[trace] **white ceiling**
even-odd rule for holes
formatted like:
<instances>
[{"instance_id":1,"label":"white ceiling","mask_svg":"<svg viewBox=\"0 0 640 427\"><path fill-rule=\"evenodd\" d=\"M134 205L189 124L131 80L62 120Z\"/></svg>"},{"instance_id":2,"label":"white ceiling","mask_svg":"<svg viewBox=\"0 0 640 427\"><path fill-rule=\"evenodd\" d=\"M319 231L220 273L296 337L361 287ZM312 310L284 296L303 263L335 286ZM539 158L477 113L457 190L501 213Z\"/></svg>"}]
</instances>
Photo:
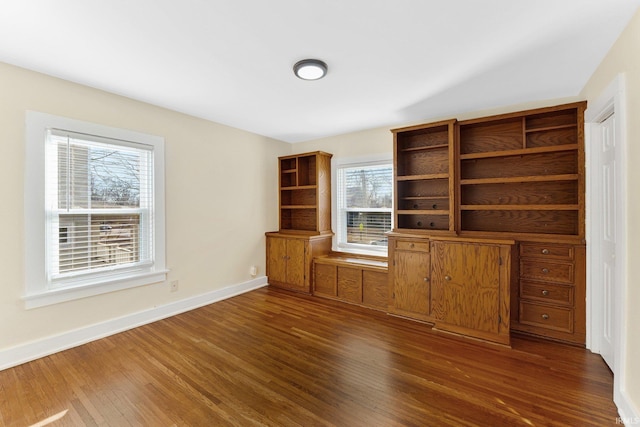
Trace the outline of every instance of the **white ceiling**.
<instances>
[{"instance_id":1,"label":"white ceiling","mask_svg":"<svg viewBox=\"0 0 640 427\"><path fill-rule=\"evenodd\" d=\"M397 125L518 103L577 95L640 4L638 0L250 0L0 0L0 61L5 62L284 141L295 142L370 128ZM307 57L324 60L330 68L327 77L318 81L302 81L292 74L292 64Z\"/></svg>"}]
</instances>

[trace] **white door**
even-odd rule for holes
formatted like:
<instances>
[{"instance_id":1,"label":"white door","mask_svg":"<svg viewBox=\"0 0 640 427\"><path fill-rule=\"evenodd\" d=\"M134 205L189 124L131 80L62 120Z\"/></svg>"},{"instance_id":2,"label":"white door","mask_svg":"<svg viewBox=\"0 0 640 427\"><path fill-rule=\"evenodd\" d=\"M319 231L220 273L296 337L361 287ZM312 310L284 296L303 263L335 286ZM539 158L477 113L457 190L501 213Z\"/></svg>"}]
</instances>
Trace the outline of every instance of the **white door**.
<instances>
[{"instance_id":1,"label":"white door","mask_svg":"<svg viewBox=\"0 0 640 427\"><path fill-rule=\"evenodd\" d=\"M607 119L600 123L600 130L601 180L602 198L601 233L599 242L593 242L600 245L602 265L600 278L596 282L600 282L602 287L602 310L603 315L601 345L601 355L614 373L615 353L618 329L616 323L617 314L616 281L616 209L619 195L618 191L619 187L616 160L615 115L611 115Z\"/></svg>"}]
</instances>

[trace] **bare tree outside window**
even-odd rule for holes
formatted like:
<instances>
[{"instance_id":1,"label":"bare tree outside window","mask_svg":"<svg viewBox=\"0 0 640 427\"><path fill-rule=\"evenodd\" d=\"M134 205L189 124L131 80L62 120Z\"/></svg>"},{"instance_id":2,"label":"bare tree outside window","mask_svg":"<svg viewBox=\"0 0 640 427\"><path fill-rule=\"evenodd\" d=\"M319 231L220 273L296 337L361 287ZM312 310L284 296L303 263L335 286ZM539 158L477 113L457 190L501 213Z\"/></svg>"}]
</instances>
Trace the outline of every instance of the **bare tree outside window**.
<instances>
[{"instance_id":1,"label":"bare tree outside window","mask_svg":"<svg viewBox=\"0 0 640 427\"><path fill-rule=\"evenodd\" d=\"M343 223L346 235L343 243L350 244L373 246L386 246L387 240L385 233L391 230L391 221L393 201L392 192L392 166L388 165L367 165L341 168L339 172L339 184L343 193L342 203L339 207L341 217L338 222Z\"/></svg>"},{"instance_id":2,"label":"bare tree outside window","mask_svg":"<svg viewBox=\"0 0 640 427\"><path fill-rule=\"evenodd\" d=\"M141 167L146 161L144 152L109 145L59 137L57 148L58 166L58 205L60 209L58 225L59 257L58 269L60 273L138 262L140 258L141 207L145 202L141 197Z\"/></svg>"}]
</instances>

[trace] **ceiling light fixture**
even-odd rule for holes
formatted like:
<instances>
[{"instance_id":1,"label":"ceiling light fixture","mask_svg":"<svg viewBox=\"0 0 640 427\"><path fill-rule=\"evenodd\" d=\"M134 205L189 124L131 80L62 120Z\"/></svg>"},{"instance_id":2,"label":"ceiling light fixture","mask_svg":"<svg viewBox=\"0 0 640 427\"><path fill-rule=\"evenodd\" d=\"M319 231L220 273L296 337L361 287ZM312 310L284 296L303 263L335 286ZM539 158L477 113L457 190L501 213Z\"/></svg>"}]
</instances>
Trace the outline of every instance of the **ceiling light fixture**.
<instances>
[{"instance_id":1,"label":"ceiling light fixture","mask_svg":"<svg viewBox=\"0 0 640 427\"><path fill-rule=\"evenodd\" d=\"M303 59L305 60L298 61L293 67L294 72L297 77L304 80L317 80L322 78L326 75L328 68L326 63L320 60L314 59Z\"/></svg>"}]
</instances>

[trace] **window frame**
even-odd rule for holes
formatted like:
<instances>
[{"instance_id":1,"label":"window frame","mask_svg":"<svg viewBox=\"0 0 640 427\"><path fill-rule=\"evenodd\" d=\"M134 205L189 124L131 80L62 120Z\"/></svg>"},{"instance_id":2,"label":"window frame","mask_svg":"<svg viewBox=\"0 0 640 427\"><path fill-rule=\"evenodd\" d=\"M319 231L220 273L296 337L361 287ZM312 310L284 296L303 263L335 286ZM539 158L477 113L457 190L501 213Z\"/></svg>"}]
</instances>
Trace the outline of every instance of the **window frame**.
<instances>
[{"instance_id":1,"label":"window frame","mask_svg":"<svg viewBox=\"0 0 640 427\"><path fill-rule=\"evenodd\" d=\"M335 224L335 234L333 238L332 250L336 252L344 252L364 255L379 256L387 256L388 252L388 246L379 246L350 243L346 243L346 221L340 221L339 216L341 215L340 204L338 200L342 191L338 188L339 182L338 175L340 169L366 166L389 165L392 171L392 183L391 188L393 201L393 191L394 193L393 178L393 158L392 153L384 154L354 157L350 158L339 158L332 162L332 223ZM357 211L386 212L385 208L370 208ZM394 222L393 205L389 209L391 220L391 231L394 226ZM344 212L355 210L346 208Z\"/></svg>"},{"instance_id":2,"label":"window frame","mask_svg":"<svg viewBox=\"0 0 640 427\"><path fill-rule=\"evenodd\" d=\"M167 272L165 262L164 141L163 137L32 111L26 111L26 138L24 200L25 263L25 283L23 299L25 308L29 309L154 283L165 281ZM136 268L107 270L80 275L61 282L52 283L48 278L46 233L49 222L45 204L46 139L48 129L63 129L74 133L85 134L142 144L152 147L153 163L153 231L150 244L153 255L151 264L135 266Z\"/></svg>"}]
</instances>

